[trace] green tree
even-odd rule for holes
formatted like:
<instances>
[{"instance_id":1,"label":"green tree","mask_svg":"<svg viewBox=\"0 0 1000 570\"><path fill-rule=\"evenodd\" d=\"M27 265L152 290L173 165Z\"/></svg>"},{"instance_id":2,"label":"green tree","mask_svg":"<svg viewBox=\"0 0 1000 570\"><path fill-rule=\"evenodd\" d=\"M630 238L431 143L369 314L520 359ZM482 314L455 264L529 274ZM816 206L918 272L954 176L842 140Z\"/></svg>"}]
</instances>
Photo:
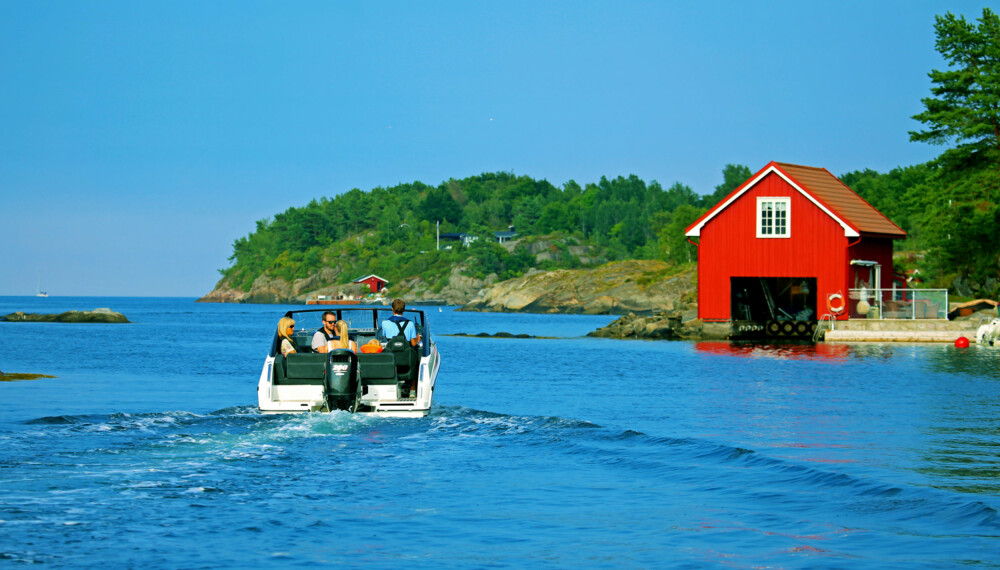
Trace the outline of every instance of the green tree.
<instances>
[{"instance_id":1,"label":"green tree","mask_svg":"<svg viewBox=\"0 0 1000 570\"><path fill-rule=\"evenodd\" d=\"M675 210L682 205L695 205L699 203L699 197L690 187L679 182L675 182L666 192L666 198L665 209L671 211Z\"/></svg>"},{"instance_id":2,"label":"green tree","mask_svg":"<svg viewBox=\"0 0 1000 570\"><path fill-rule=\"evenodd\" d=\"M663 260L679 264L689 263L697 260L697 248L689 242L685 234L685 229L706 211L687 204L678 207L671 215L670 222L661 229L659 235L660 255Z\"/></svg>"},{"instance_id":3,"label":"green tree","mask_svg":"<svg viewBox=\"0 0 1000 570\"><path fill-rule=\"evenodd\" d=\"M708 208L713 206L719 202L731 192L751 177L753 173L746 165L726 164L723 170L723 183L717 186L712 194L704 196L701 201L702 206Z\"/></svg>"},{"instance_id":4,"label":"green tree","mask_svg":"<svg viewBox=\"0 0 1000 570\"><path fill-rule=\"evenodd\" d=\"M934 85L931 90L933 96L922 100L926 110L912 117L928 126L926 130L910 132L910 140L935 144L958 143L956 147L945 151L938 160L953 169L988 162L1000 167L1000 18L988 8L984 8L978 25L966 21L964 16L956 16L950 13L935 18L936 48L948 63L950 69L943 71L933 70L928 74Z\"/></svg>"},{"instance_id":5,"label":"green tree","mask_svg":"<svg viewBox=\"0 0 1000 570\"><path fill-rule=\"evenodd\" d=\"M447 187L439 187L428 191L425 199L420 208L421 213L425 219L436 221L447 221L456 223L461 219L462 213L462 208L459 204L452 196Z\"/></svg>"}]
</instances>

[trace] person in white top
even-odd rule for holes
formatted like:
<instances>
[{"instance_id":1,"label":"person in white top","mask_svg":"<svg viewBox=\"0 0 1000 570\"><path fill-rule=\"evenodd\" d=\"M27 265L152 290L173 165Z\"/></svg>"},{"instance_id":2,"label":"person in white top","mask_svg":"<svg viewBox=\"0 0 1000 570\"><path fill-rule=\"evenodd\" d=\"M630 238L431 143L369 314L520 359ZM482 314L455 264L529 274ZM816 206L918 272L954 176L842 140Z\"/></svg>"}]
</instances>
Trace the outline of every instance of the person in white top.
<instances>
[{"instance_id":1,"label":"person in white top","mask_svg":"<svg viewBox=\"0 0 1000 570\"><path fill-rule=\"evenodd\" d=\"M357 345L355 341L349 339L348 332L348 323L340 319L337 323L338 340L332 341L332 345L331 349L346 349L357 354Z\"/></svg>"}]
</instances>

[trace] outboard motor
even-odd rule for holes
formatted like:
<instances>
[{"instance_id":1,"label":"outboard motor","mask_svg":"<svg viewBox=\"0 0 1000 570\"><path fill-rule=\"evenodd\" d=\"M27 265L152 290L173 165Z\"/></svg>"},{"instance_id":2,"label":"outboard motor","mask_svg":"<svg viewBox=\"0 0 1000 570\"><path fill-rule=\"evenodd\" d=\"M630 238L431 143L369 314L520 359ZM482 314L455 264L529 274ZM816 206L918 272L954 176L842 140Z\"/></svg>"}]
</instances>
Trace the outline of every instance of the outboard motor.
<instances>
[{"instance_id":1,"label":"outboard motor","mask_svg":"<svg viewBox=\"0 0 1000 570\"><path fill-rule=\"evenodd\" d=\"M329 353L327 364L328 368L327 375L326 394L329 410L353 410L357 397L357 356L349 350L334 350Z\"/></svg>"}]
</instances>

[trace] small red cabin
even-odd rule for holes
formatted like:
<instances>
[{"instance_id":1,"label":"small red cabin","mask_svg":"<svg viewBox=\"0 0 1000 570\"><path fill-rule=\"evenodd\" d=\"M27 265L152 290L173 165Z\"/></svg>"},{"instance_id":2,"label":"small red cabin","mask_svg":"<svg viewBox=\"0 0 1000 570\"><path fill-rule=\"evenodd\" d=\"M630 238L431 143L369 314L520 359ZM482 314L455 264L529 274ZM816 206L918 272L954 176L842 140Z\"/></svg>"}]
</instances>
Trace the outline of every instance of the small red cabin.
<instances>
[{"instance_id":1,"label":"small red cabin","mask_svg":"<svg viewBox=\"0 0 1000 570\"><path fill-rule=\"evenodd\" d=\"M373 274L353 280L353 283L365 284L369 286L371 292L376 293L382 291L388 283L388 281L376 275Z\"/></svg>"},{"instance_id":2,"label":"small red cabin","mask_svg":"<svg viewBox=\"0 0 1000 570\"><path fill-rule=\"evenodd\" d=\"M814 321L828 313L841 320L848 318L849 291L853 288L891 288L893 281L892 264L893 240L905 238L905 232L825 169L771 162L727 196L686 229L686 234L698 247L698 294L699 318L705 321Z\"/></svg>"}]
</instances>

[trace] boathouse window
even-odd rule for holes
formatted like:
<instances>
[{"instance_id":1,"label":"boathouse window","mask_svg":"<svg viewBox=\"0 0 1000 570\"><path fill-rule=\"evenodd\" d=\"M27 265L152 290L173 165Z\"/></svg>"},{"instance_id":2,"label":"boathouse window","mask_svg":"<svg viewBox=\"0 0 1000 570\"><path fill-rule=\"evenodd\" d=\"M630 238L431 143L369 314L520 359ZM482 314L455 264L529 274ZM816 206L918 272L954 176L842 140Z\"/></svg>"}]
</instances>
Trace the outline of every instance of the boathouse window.
<instances>
[{"instance_id":1,"label":"boathouse window","mask_svg":"<svg viewBox=\"0 0 1000 570\"><path fill-rule=\"evenodd\" d=\"M785 238L790 237L790 197L758 197L757 202L757 238Z\"/></svg>"}]
</instances>

